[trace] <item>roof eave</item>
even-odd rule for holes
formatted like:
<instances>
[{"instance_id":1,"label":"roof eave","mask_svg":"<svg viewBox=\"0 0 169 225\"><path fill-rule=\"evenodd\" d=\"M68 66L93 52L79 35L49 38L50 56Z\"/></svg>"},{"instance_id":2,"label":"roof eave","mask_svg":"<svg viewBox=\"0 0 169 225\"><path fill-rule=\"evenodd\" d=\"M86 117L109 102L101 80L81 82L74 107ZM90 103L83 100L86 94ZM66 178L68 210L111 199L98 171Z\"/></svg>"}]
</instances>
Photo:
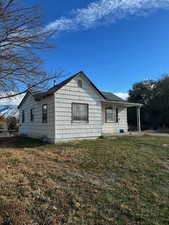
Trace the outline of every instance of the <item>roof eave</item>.
<instances>
[{"instance_id":1,"label":"roof eave","mask_svg":"<svg viewBox=\"0 0 169 225\"><path fill-rule=\"evenodd\" d=\"M50 90L45 93L44 94L39 100L35 100L37 101L41 101L43 99L52 95L68 83L73 79L78 76L81 75L85 77L91 85L98 93L99 94L106 100L105 96L102 94L102 93L94 84L87 76L83 71L81 71L77 73L71 77L66 80L69 81L64 83L64 80L63 82L64 84L59 87L59 88L55 90L55 88L51 88L54 90L50 91Z\"/></svg>"},{"instance_id":2,"label":"roof eave","mask_svg":"<svg viewBox=\"0 0 169 225\"><path fill-rule=\"evenodd\" d=\"M123 105L127 107L142 107L143 105L144 104L136 103L125 102L121 101L123 102L117 101L110 101L106 100L108 101L102 101L102 103L111 103L119 105Z\"/></svg>"}]
</instances>

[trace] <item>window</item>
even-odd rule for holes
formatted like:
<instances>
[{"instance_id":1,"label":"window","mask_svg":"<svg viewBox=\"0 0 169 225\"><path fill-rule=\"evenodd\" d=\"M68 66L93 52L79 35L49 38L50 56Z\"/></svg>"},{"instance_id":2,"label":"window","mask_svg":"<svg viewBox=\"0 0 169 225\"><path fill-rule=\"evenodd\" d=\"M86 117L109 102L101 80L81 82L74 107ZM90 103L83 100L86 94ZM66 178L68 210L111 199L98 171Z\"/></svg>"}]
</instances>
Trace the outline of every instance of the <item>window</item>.
<instances>
[{"instance_id":1,"label":"window","mask_svg":"<svg viewBox=\"0 0 169 225\"><path fill-rule=\"evenodd\" d=\"M88 104L74 103L72 103L72 121L81 121L88 122L88 118L89 120L88 115L89 115L88 110L89 112L88 108Z\"/></svg>"},{"instance_id":2,"label":"window","mask_svg":"<svg viewBox=\"0 0 169 225\"><path fill-rule=\"evenodd\" d=\"M32 121L33 123L34 119L34 109L31 109L30 112L30 121Z\"/></svg>"},{"instance_id":3,"label":"window","mask_svg":"<svg viewBox=\"0 0 169 225\"><path fill-rule=\"evenodd\" d=\"M78 83L78 87L82 88L82 80L79 79L77 82Z\"/></svg>"},{"instance_id":4,"label":"window","mask_svg":"<svg viewBox=\"0 0 169 225\"><path fill-rule=\"evenodd\" d=\"M42 123L47 123L47 104L43 104L45 105L42 105Z\"/></svg>"},{"instance_id":5,"label":"window","mask_svg":"<svg viewBox=\"0 0 169 225\"><path fill-rule=\"evenodd\" d=\"M116 122L117 124L118 120L118 108L114 108L108 107L110 108L106 108L105 111L105 121L108 122Z\"/></svg>"},{"instance_id":6,"label":"window","mask_svg":"<svg viewBox=\"0 0 169 225\"><path fill-rule=\"evenodd\" d=\"M26 122L25 121L25 112L26 111L22 110L22 123Z\"/></svg>"}]
</instances>

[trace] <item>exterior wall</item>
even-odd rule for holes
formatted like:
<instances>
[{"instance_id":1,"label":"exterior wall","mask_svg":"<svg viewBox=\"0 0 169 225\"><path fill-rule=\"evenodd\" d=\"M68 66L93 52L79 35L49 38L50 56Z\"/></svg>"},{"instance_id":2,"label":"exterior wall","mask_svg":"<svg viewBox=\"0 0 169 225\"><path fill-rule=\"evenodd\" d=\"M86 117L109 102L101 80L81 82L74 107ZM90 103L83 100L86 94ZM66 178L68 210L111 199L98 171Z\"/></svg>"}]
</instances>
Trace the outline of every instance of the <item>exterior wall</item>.
<instances>
[{"instance_id":1,"label":"exterior wall","mask_svg":"<svg viewBox=\"0 0 169 225\"><path fill-rule=\"evenodd\" d=\"M119 123L105 123L105 105L101 102L105 100L100 95L81 74L73 79L68 83L51 96L44 99L40 101L35 101L33 96L29 95L21 106L19 110L20 114L20 120L19 133L35 138L47 138L49 142L56 143L61 141L65 141L78 139L95 138L100 136L105 133L119 133L119 130L122 129L126 132L128 131L127 116L127 108L122 107L124 106L119 107ZM83 103L88 104L89 108L89 122L72 122L72 103ZM43 125L42 120L42 105L47 103L48 107L48 123ZM30 111L33 107L34 111L34 122L30 121ZM77 80L80 79L84 82L82 88L78 87ZM22 110L26 111L25 112L25 121L26 122L22 123Z\"/></svg>"},{"instance_id":2,"label":"exterior wall","mask_svg":"<svg viewBox=\"0 0 169 225\"><path fill-rule=\"evenodd\" d=\"M83 76L77 76L66 85L59 90L55 94L55 129L56 135L55 142L85 138L95 138L100 136L102 131L102 109L101 102L102 98L89 83ZM89 122L72 122L72 112L71 108L73 103L87 103L89 106ZM83 88L78 87L77 82L78 78L83 80Z\"/></svg>"},{"instance_id":3,"label":"exterior wall","mask_svg":"<svg viewBox=\"0 0 169 225\"><path fill-rule=\"evenodd\" d=\"M47 138L49 142L54 142L54 134L55 136L54 127L54 111L55 113L54 106L54 96L51 96L44 99L39 102L34 100L33 96L29 95L25 100L25 101L21 106L19 110L19 119L20 123L19 128L19 133L30 137L37 138ZM48 106L48 123L44 124L42 122L42 106L43 104L47 104ZM34 111L34 121L30 121L30 111L33 107ZM25 121L26 122L22 123L22 110L26 111L25 112Z\"/></svg>"},{"instance_id":4,"label":"exterior wall","mask_svg":"<svg viewBox=\"0 0 169 225\"><path fill-rule=\"evenodd\" d=\"M103 104L102 111L102 122L103 120L102 132L103 134L110 133L119 133L121 128L122 130L123 128L124 132L128 132L127 114L127 108L122 107L122 106L118 108L118 123L112 122L110 122L106 123L105 120L105 110L106 106L104 105ZM116 107L115 105L114 107Z\"/></svg>"}]
</instances>

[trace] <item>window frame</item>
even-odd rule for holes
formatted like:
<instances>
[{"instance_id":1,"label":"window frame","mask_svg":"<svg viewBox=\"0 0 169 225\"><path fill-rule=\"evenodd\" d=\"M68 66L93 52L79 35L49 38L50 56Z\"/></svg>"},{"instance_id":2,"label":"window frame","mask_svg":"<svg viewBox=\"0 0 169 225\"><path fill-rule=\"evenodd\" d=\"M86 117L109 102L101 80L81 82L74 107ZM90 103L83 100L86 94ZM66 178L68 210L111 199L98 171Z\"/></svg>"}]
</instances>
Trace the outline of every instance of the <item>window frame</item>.
<instances>
[{"instance_id":1,"label":"window frame","mask_svg":"<svg viewBox=\"0 0 169 225\"><path fill-rule=\"evenodd\" d=\"M108 123L118 123L119 121L119 111L117 107L109 107L111 106L105 108L105 122ZM107 110L111 110L109 109L114 110L115 110L115 120L109 121L107 119ZM113 115L113 112L112 113Z\"/></svg>"},{"instance_id":2,"label":"window frame","mask_svg":"<svg viewBox=\"0 0 169 225\"><path fill-rule=\"evenodd\" d=\"M74 123L89 123L89 104L85 103L82 103L72 102L71 107L71 122ZM85 120L76 120L74 119L73 110L73 106L76 105L83 105L87 106L87 116L86 114L87 119Z\"/></svg>"},{"instance_id":3,"label":"window frame","mask_svg":"<svg viewBox=\"0 0 169 225\"><path fill-rule=\"evenodd\" d=\"M78 87L81 88L83 87L83 83L82 79L78 79L77 82Z\"/></svg>"},{"instance_id":4,"label":"window frame","mask_svg":"<svg viewBox=\"0 0 169 225\"><path fill-rule=\"evenodd\" d=\"M43 104L42 107L42 122L43 124L47 124L48 122L48 104ZM46 106L46 113L44 114L44 110L44 106ZM44 118L44 115L47 115L46 116L46 118Z\"/></svg>"},{"instance_id":5,"label":"window frame","mask_svg":"<svg viewBox=\"0 0 169 225\"><path fill-rule=\"evenodd\" d=\"M34 122L34 108L31 108L30 111L30 121L33 122Z\"/></svg>"}]
</instances>

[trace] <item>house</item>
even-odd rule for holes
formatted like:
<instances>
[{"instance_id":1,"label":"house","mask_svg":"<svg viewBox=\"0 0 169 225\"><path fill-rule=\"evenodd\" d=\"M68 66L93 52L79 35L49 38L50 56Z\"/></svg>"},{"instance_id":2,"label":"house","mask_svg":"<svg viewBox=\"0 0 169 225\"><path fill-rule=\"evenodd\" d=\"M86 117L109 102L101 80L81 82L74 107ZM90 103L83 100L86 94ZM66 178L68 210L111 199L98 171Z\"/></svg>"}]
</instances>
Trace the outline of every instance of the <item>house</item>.
<instances>
[{"instance_id":1,"label":"house","mask_svg":"<svg viewBox=\"0 0 169 225\"><path fill-rule=\"evenodd\" d=\"M2 116L0 116L0 132L3 132L8 130L8 126L7 119Z\"/></svg>"},{"instance_id":2,"label":"house","mask_svg":"<svg viewBox=\"0 0 169 225\"><path fill-rule=\"evenodd\" d=\"M127 107L138 107L138 124L140 124L140 115L139 110L141 106L140 104L129 103L111 93L105 92L101 92L90 80L83 72L79 72L48 90L48 91L40 93L29 91L25 96L18 107L19 109L20 119L19 132L20 134L35 138L43 138L51 143L56 143L62 141L89 138L96 138L104 134L113 133L128 133L127 112Z\"/></svg>"}]
</instances>

